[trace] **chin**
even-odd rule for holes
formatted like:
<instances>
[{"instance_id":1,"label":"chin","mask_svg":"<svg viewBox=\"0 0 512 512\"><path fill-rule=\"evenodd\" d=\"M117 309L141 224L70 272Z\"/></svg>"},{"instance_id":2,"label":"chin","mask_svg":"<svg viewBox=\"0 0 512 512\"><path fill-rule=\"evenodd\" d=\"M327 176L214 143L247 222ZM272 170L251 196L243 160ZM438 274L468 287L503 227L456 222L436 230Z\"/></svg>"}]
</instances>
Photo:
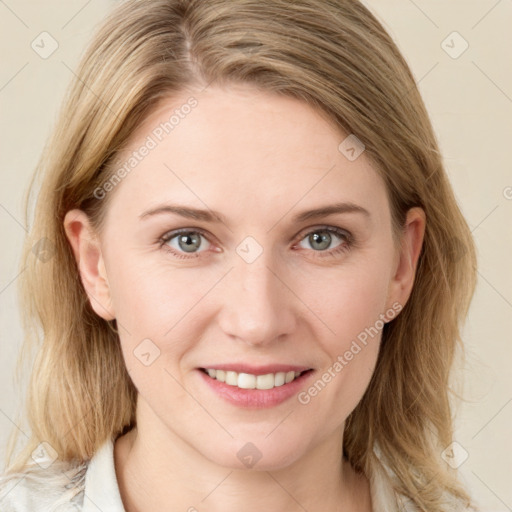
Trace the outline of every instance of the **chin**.
<instances>
[{"instance_id":1,"label":"chin","mask_svg":"<svg viewBox=\"0 0 512 512\"><path fill-rule=\"evenodd\" d=\"M269 438L265 439L266 434L259 437L255 436L248 436L247 441L243 441L239 436L226 446L216 445L216 449L212 452L210 449L202 450L203 455L215 464L234 470L243 470L276 471L287 467L294 463L301 455L305 448L304 444L300 445L298 444L290 443L290 439L284 440L277 437L273 440Z\"/></svg>"}]
</instances>

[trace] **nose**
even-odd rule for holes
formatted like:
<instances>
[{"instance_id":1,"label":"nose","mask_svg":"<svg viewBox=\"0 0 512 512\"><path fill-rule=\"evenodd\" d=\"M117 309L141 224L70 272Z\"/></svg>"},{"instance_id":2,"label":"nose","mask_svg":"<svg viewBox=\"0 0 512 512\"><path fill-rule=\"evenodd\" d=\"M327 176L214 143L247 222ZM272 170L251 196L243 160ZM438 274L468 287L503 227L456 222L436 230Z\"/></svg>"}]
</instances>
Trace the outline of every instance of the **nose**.
<instances>
[{"instance_id":1,"label":"nose","mask_svg":"<svg viewBox=\"0 0 512 512\"><path fill-rule=\"evenodd\" d=\"M264 346L275 342L279 339L294 332L296 325L298 303L288 285L287 273L273 265L270 256L264 251L254 262L248 263L241 258L235 262L235 267L228 275L221 292L222 307L219 313L219 325L223 332L232 338L253 346Z\"/></svg>"}]
</instances>

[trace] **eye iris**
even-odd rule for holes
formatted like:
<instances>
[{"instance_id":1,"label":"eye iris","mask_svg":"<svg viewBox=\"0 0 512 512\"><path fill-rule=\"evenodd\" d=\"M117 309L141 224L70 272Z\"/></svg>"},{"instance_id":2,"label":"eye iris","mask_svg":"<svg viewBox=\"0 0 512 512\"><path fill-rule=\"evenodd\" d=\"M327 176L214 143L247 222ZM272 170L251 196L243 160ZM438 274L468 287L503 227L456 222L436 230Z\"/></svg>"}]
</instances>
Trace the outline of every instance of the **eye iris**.
<instances>
[{"instance_id":1,"label":"eye iris","mask_svg":"<svg viewBox=\"0 0 512 512\"><path fill-rule=\"evenodd\" d=\"M192 252L200 247L201 243L201 239L200 235L196 234L187 233L179 236L178 242L181 249L182 249L186 252Z\"/></svg>"},{"instance_id":2,"label":"eye iris","mask_svg":"<svg viewBox=\"0 0 512 512\"><path fill-rule=\"evenodd\" d=\"M318 232L312 234L309 238L313 248L315 243L319 243L323 246L321 247L317 247L318 249L323 250L327 249L329 246L331 242L331 235L326 231L324 231L319 233L324 233L324 235L318 235Z\"/></svg>"}]
</instances>

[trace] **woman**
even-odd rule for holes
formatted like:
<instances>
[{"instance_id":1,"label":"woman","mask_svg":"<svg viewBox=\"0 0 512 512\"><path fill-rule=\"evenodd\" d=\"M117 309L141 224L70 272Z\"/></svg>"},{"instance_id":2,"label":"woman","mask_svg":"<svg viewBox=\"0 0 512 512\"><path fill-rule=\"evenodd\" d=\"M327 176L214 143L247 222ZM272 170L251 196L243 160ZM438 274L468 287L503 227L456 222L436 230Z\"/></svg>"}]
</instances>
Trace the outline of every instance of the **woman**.
<instances>
[{"instance_id":1,"label":"woman","mask_svg":"<svg viewBox=\"0 0 512 512\"><path fill-rule=\"evenodd\" d=\"M463 510L473 503L443 456L452 443L450 373L475 283L475 252L472 238L449 185L429 118L409 68L383 27L360 2L338 0L262 1L132 0L118 6L96 35L81 64L41 164L42 184L23 261L26 314L43 328L41 343L26 344L38 348L27 401L32 436L3 478L2 510L262 510L427 511Z\"/></svg>"}]
</instances>

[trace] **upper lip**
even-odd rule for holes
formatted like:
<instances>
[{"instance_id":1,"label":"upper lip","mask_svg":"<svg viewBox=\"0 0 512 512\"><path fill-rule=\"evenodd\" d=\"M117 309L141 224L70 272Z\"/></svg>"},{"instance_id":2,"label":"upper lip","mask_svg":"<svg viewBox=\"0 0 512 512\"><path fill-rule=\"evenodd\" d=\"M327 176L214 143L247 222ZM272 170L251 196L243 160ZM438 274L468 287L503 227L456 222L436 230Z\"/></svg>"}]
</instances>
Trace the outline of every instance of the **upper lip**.
<instances>
[{"instance_id":1,"label":"upper lip","mask_svg":"<svg viewBox=\"0 0 512 512\"><path fill-rule=\"evenodd\" d=\"M238 373L246 373L254 375L263 375L273 373L294 371L297 372L303 372L312 369L312 368L305 366L281 364L272 364L257 366L255 366L243 363L231 363L227 364L218 364L206 365L200 368L207 369L214 369L226 371L234 371Z\"/></svg>"}]
</instances>

